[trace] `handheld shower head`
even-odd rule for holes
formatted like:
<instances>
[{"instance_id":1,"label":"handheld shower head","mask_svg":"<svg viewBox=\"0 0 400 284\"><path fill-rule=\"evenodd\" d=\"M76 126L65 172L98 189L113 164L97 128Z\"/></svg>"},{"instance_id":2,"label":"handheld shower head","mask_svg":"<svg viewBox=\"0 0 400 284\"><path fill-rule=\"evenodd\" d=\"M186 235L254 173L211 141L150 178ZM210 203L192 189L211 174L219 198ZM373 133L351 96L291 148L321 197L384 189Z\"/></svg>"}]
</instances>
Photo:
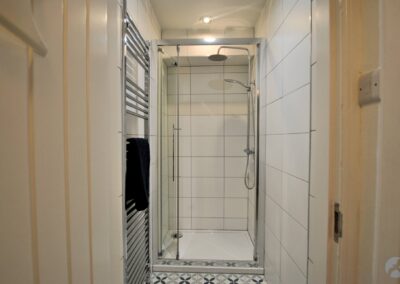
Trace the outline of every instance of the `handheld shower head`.
<instances>
[{"instance_id":1,"label":"handheld shower head","mask_svg":"<svg viewBox=\"0 0 400 284\"><path fill-rule=\"evenodd\" d=\"M240 85L249 91L251 90L251 87L246 85L243 83L237 80L233 79L224 79L225 82L229 83L238 84Z\"/></svg>"}]
</instances>

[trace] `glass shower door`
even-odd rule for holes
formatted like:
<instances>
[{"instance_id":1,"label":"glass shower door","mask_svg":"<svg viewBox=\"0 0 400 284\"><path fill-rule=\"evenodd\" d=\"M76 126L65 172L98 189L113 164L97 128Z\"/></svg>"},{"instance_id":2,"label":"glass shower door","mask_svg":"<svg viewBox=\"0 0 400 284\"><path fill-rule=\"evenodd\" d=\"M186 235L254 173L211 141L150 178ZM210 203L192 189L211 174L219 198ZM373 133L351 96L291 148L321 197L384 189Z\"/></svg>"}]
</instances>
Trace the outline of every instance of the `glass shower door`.
<instances>
[{"instance_id":1,"label":"glass shower door","mask_svg":"<svg viewBox=\"0 0 400 284\"><path fill-rule=\"evenodd\" d=\"M179 225L179 161L179 132L180 128L179 123L179 72L175 72L174 76L168 73L169 68L177 69L179 58L177 49L170 47L166 47L159 50L159 88L158 92L159 96L159 124L160 128L158 130L159 136L159 179L158 206L158 226L159 232L158 237L159 257L170 259L179 259L179 238L181 235ZM173 54L173 57L167 54Z\"/></svg>"}]
</instances>

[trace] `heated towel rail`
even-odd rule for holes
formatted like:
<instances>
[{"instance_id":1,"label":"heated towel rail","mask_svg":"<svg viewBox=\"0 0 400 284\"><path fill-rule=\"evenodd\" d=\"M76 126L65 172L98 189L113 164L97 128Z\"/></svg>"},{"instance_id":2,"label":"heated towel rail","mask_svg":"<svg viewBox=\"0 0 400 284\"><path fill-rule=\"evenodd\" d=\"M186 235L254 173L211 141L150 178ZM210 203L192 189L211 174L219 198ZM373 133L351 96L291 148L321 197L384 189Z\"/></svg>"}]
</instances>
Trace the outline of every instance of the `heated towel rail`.
<instances>
[{"instance_id":1,"label":"heated towel rail","mask_svg":"<svg viewBox=\"0 0 400 284\"><path fill-rule=\"evenodd\" d=\"M126 3L124 3L123 12L124 16L123 35L123 50L122 79L123 99L122 105L125 115L123 115L123 175L123 181L125 181L126 163L126 138L131 137L143 137L149 140L149 109L150 69L149 46L140 34L137 28L126 11ZM150 271L150 264L149 209L142 211L136 211L133 200L126 203L124 197L124 220L123 224L124 234L124 250L125 284L136 284L149 283ZM144 133L131 133L128 124L128 120L132 122L132 118L137 119L139 123L143 125Z\"/></svg>"}]
</instances>

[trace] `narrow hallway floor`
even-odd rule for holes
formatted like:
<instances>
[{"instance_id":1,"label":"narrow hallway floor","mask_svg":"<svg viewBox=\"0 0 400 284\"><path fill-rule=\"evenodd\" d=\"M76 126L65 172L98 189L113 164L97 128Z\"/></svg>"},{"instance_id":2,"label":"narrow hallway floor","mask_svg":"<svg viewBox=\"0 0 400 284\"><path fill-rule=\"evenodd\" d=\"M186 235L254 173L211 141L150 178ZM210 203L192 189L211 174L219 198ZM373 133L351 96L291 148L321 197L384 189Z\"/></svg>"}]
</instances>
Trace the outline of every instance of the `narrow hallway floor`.
<instances>
[{"instance_id":1,"label":"narrow hallway floor","mask_svg":"<svg viewBox=\"0 0 400 284\"><path fill-rule=\"evenodd\" d=\"M151 283L154 284L251 284L266 284L263 275L232 274L221 274L199 273L176 273L154 272L151 277Z\"/></svg>"}]
</instances>

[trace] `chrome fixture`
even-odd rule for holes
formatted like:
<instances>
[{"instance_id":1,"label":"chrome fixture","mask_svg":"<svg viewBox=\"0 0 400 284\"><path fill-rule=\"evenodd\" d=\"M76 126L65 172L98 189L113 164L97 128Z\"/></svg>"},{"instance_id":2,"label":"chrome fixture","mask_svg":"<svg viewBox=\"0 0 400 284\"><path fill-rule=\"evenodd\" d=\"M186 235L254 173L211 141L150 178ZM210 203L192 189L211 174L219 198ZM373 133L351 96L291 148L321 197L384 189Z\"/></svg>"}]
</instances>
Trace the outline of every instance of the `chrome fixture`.
<instances>
[{"instance_id":1,"label":"chrome fixture","mask_svg":"<svg viewBox=\"0 0 400 284\"><path fill-rule=\"evenodd\" d=\"M247 84L234 79L224 79L225 82L230 83L237 84L241 86L247 90L247 144L244 150L247 156L247 160L244 178L245 185L249 190L254 188L256 183L256 169L255 146L255 114L254 105L255 101L254 94L252 86L251 71L251 58L249 50L247 48L232 46L222 46L218 49L217 53L209 56L209 60L214 61L223 61L227 60L227 56L219 53L223 49L229 49L242 50L247 52L248 60L248 80ZM252 149L250 145L250 140L251 130L253 131L253 138ZM250 170L250 165L254 165L253 166L253 171ZM250 159L253 158L253 162L250 164ZM253 181L251 183L251 177Z\"/></svg>"}]
</instances>

